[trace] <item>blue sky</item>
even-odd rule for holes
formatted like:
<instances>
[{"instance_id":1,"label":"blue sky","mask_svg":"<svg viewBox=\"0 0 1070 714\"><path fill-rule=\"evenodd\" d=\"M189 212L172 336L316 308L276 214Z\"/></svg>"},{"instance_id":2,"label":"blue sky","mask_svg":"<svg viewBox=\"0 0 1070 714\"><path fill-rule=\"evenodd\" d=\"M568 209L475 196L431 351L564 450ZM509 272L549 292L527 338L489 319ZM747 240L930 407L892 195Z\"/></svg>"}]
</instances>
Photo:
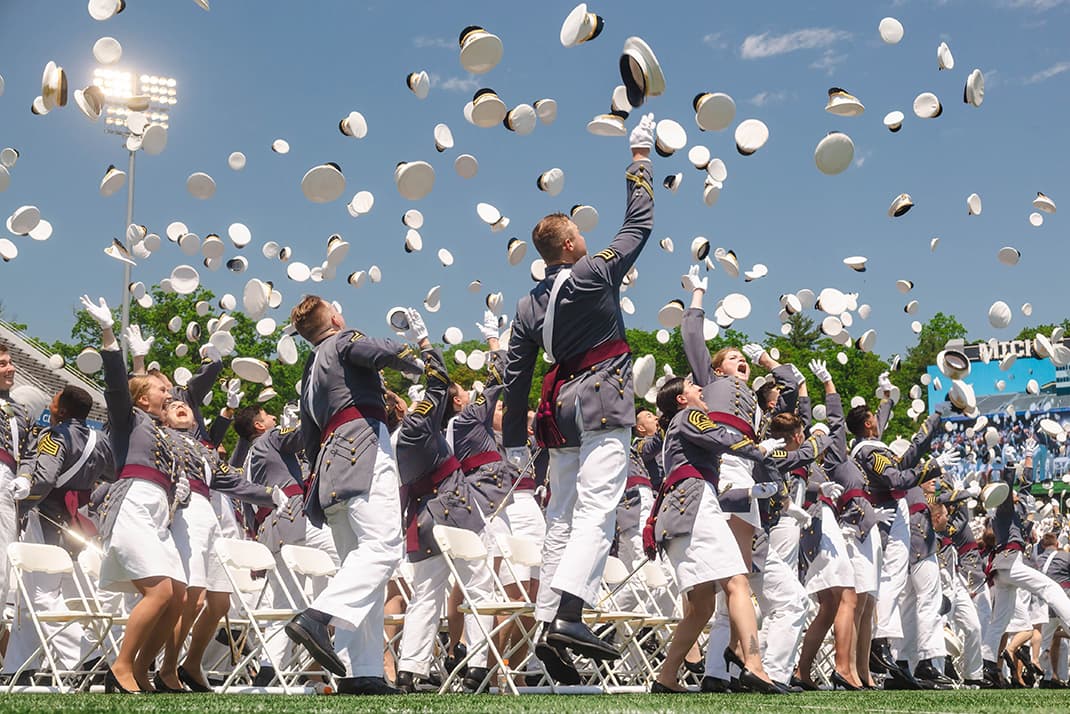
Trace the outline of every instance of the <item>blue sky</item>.
<instances>
[{"instance_id":1,"label":"blue sky","mask_svg":"<svg viewBox=\"0 0 1070 714\"><path fill-rule=\"evenodd\" d=\"M602 219L588 241L596 250L611 238L622 218L627 141L588 135L585 122L606 109L618 79L617 58L627 35L643 36L661 59L668 89L643 109L684 124L691 144L702 143L727 163L729 175L717 206L702 205L702 174L689 167L685 151L654 162L659 184L653 240L638 263L639 282L628 294L639 308L628 325L654 330L659 306L678 296L692 236L735 250L744 269L761 262L770 274L753 284L712 272L710 300L738 290L751 298L754 313L735 327L756 336L777 328L778 295L806 287L858 291L874 312L850 331L878 330L877 351L887 356L914 342L909 323L941 310L957 315L974 338L1010 338L1024 325L1061 320L1065 265L1062 212L1036 230L1027 221L1036 190L1067 202L1066 179L1070 3L1063 0L991 0L878 3L591 3L607 19L604 33L591 43L565 50L558 41L559 25L574 3L306 2L215 1L207 14L189 0L130 0L125 13L102 24L91 20L82 1L0 3L0 71L7 84L0 102L0 144L22 152L9 189L0 195L0 218L24 204L37 205L56 230L47 244L18 237L19 258L0 267L4 311L46 340L68 337L78 294L86 292L116 301L122 268L100 252L124 228L125 192L103 199L96 190L106 165L126 163L119 141L82 117L73 103L42 118L29 113L45 62L55 60L68 71L72 90L90 83L95 39L113 35L125 50L117 68L177 77L179 98L164 154L138 157L135 219L162 235L169 221L181 220L202 237L240 220L252 229L248 273L202 271L202 283L217 293L239 293L250 276L271 280L284 292L284 311L312 289L342 303L350 323L373 334L386 333L383 315L392 304L418 304L431 285L442 284L442 311L426 318L433 334L455 324L474 338L485 292L501 289L509 306L530 286L527 262L510 268L504 248L512 235L530 241L530 228L543 214L582 202L597 206ZM560 104L557 121L526 136L466 124L462 106L481 85L494 88L510 106L550 96ZM731 132L699 133L690 104L698 91L727 91L737 102L736 122L758 117L771 128L769 144L750 158L736 154ZM293 248L295 260L317 265L335 231L353 244L335 282L295 284L285 278L285 265L262 258L259 248L268 239ZM458 63L457 35L468 24L480 24L502 37L505 59L487 75L469 77ZM325 206L307 202L298 185L305 170L326 160L340 163L348 181L344 197ZM839 176L822 176L812 162L814 146L830 130L846 131L856 144L855 165ZM437 170L435 189L424 201L406 202L393 187L393 167L400 160L429 160ZM165 248L136 268L134 278L155 283L187 258L166 241ZM846 87L867 105L864 115L846 120L823 111L829 86ZM425 214L423 253L406 255L401 214L414 206ZM976 110L961 102L964 79L975 66L987 75L985 104ZM493 203L513 221L508 231L492 234L474 213L478 201ZM197 170L210 173L219 187L213 199L199 202L185 191L186 177ZM943 100L944 116L926 121L913 117L912 98L926 90ZM565 170L565 191L555 199L535 189L536 176L553 166ZM364 113L370 130L361 142L341 135L336 123L352 109ZM887 14L901 19L907 33L900 45L884 45L876 25ZM988 306L1000 298L1016 311L1010 328L995 331L986 320ZM434 78L430 96L421 102L404 87L407 73L424 69ZM375 193L373 213L352 220L344 204L359 189ZM384 282L353 290L343 276L376 263ZM480 159L480 174L467 182L453 173L453 159L464 151ZM440 121L452 127L457 147L443 154L434 151L432 128ZM897 220L885 214L893 197L910 192L916 208ZM936 47L948 41L957 62L952 71L937 72ZM891 135L880 121L893 108L908 114L903 131ZM1002 266L995 255L1006 244L1022 251L1017 267ZM856 253L869 257L869 271L854 274L840 261ZM660 178L680 170L686 175L677 194L660 189ZM229 152L244 151L249 165L239 174L226 167ZM981 216L967 216L965 198L975 191L984 199ZM435 254L443 246L454 252L454 266L441 269ZM271 140L282 137L293 147L286 157L270 152ZM894 288L897 278L912 279L917 287L906 297ZM677 253L664 254L655 241L672 236ZM902 312L911 297L921 302L915 318ZM465 289L474 277L484 281L480 296ZM1017 310L1027 300L1035 307L1030 319Z\"/></svg>"}]
</instances>

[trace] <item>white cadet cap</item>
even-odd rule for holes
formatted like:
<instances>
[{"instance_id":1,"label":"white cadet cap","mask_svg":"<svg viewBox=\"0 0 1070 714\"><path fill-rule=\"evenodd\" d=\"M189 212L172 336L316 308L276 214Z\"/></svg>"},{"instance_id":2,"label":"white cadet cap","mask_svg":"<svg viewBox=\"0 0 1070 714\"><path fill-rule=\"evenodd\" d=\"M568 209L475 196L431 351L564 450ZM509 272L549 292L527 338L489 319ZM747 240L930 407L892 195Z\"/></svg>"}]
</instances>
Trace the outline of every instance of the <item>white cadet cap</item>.
<instances>
[{"instance_id":1,"label":"white cadet cap","mask_svg":"<svg viewBox=\"0 0 1070 714\"><path fill-rule=\"evenodd\" d=\"M1012 312L1009 306L1004 301L996 301L990 307L988 313L988 318L991 325L995 328L1004 328L1008 326L1012 319Z\"/></svg>"},{"instance_id":2,"label":"white cadet cap","mask_svg":"<svg viewBox=\"0 0 1070 714\"><path fill-rule=\"evenodd\" d=\"M567 48L573 47L596 38L601 33L604 26L604 21L602 17L588 11L586 3L581 3L571 10L564 20L560 31L559 38L562 45Z\"/></svg>"},{"instance_id":3,"label":"white cadet cap","mask_svg":"<svg viewBox=\"0 0 1070 714\"><path fill-rule=\"evenodd\" d=\"M984 96L984 76L980 69L973 69L969 75L964 87L963 102L979 108L983 102Z\"/></svg>"},{"instance_id":4,"label":"white cadet cap","mask_svg":"<svg viewBox=\"0 0 1070 714\"><path fill-rule=\"evenodd\" d=\"M428 96L430 88L430 79L426 71L420 71L408 74L406 78L406 83L410 90L415 94L418 99L424 99Z\"/></svg>"},{"instance_id":5,"label":"white cadet cap","mask_svg":"<svg viewBox=\"0 0 1070 714\"><path fill-rule=\"evenodd\" d=\"M316 166L308 170L303 177L301 183L302 191L307 199L314 203L329 203L340 197L345 189L346 181L339 165L333 162L328 162Z\"/></svg>"},{"instance_id":6,"label":"white cadet cap","mask_svg":"<svg viewBox=\"0 0 1070 714\"><path fill-rule=\"evenodd\" d=\"M720 131L728 127L735 117L736 107L734 101L729 95L722 93L698 93L693 100L693 107L695 111L695 120L701 131Z\"/></svg>"},{"instance_id":7,"label":"white cadet cap","mask_svg":"<svg viewBox=\"0 0 1070 714\"><path fill-rule=\"evenodd\" d=\"M900 42L904 35L904 29L902 23L895 18L889 17L885 17L880 22L878 28L881 39L887 44L896 44Z\"/></svg>"},{"instance_id":8,"label":"white cadet cap","mask_svg":"<svg viewBox=\"0 0 1070 714\"><path fill-rule=\"evenodd\" d=\"M357 139L361 139L365 137L368 129L365 117L359 111L352 111L345 117L339 121L339 130L343 135L352 137Z\"/></svg>"},{"instance_id":9,"label":"white cadet cap","mask_svg":"<svg viewBox=\"0 0 1070 714\"><path fill-rule=\"evenodd\" d=\"M844 89L837 87L833 87L828 90L828 99L825 111L839 116L850 117L861 115L864 111L864 105L853 95L848 92Z\"/></svg>"},{"instance_id":10,"label":"white cadet cap","mask_svg":"<svg viewBox=\"0 0 1070 714\"><path fill-rule=\"evenodd\" d=\"M503 46L499 37L478 26L469 26L462 30L459 37L460 53L460 63L465 70L472 74L483 74L493 69L500 62L503 55Z\"/></svg>"},{"instance_id":11,"label":"white cadet cap","mask_svg":"<svg viewBox=\"0 0 1070 714\"><path fill-rule=\"evenodd\" d=\"M967 198L968 215L980 215L982 211L982 202L980 196L976 193L972 193Z\"/></svg>"},{"instance_id":12,"label":"white cadet cap","mask_svg":"<svg viewBox=\"0 0 1070 714\"><path fill-rule=\"evenodd\" d=\"M194 198L205 200L210 199L214 194L217 186L211 176L203 172L195 172L188 177L187 182L187 189Z\"/></svg>"},{"instance_id":13,"label":"white cadet cap","mask_svg":"<svg viewBox=\"0 0 1070 714\"><path fill-rule=\"evenodd\" d=\"M826 175L833 175L841 173L849 167L854 157L854 143L847 134L840 132L831 132L818 143L814 153L814 159L818 169Z\"/></svg>"},{"instance_id":14,"label":"white cadet cap","mask_svg":"<svg viewBox=\"0 0 1070 714\"><path fill-rule=\"evenodd\" d=\"M937 56L938 70L950 70L954 68L955 62L951 51L946 42L941 42L937 49Z\"/></svg>"},{"instance_id":15,"label":"white cadet cap","mask_svg":"<svg viewBox=\"0 0 1070 714\"><path fill-rule=\"evenodd\" d=\"M433 167L425 161L415 161L413 162L402 162L397 165L394 173L395 183L400 194L405 198L413 201L422 199L429 194L433 187L435 178L435 173Z\"/></svg>"},{"instance_id":16,"label":"white cadet cap","mask_svg":"<svg viewBox=\"0 0 1070 714\"><path fill-rule=\"evenodd\" d=\"M930 92L923 92L916 97L913 103L913 109L916 116L923 119L930 119L938 117L942 114L942 106L937 96Z\"/></svg>"},{"instance_id":17,"label":"white cadet cap","mask_svg":"<svg viewBox=\"0 0 1070 714\"><path fill-rule=\"evenodd\" d=\"M619 62L620 74L627 93L629 103L636 108L640 107L648 96L659 96L664 92L666 84L664 75L657 59L650 47L641 38L632 36L626 39Z\"/></svg>"},{"instance_id":18,"label":"white cadet cap","mask_svg":"<svg viewBox=\"0 0 1070 714\"><path fill-rule=\"evenodd\" d=\"M900 217L909 211L914 205L910 195L906 193L902 193L895 197L889 208L888 213L889 217Z\"/></svg>"},{"instance_id":19,"label":"white cadet cap","mask_svg":"<svg viewBox=\"0 0 1070 714\"><path fill-rule=\"evenodd\" d=\"M754 153L765 145L769 137L768 127L761 121L756 119L747 119L740 123L735 130L735 139L737 150L740 154L746 156Z\"/></svg>"}]
</instances>

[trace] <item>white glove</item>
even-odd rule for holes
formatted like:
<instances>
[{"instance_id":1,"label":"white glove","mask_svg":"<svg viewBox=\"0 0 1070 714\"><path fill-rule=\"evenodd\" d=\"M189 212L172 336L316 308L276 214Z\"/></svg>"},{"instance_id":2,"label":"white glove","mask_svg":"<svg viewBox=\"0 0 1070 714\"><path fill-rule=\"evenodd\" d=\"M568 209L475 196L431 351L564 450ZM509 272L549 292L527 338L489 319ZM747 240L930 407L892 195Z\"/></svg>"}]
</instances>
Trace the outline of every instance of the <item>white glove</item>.
<instances>
[{"instance_id":1,"label":"white glove","mask_svg":"<svg viewBox=\"0 0 1070 714\"><path fill-rule=\"evenodd\" d=\"M750 495L755 498L769 498L778 493L780 489L779 484L772 482L763 482L759 483L755 483L750 489Z\"/></svg>"},{"instance_id":2,"label":"white glove","mask_svg":"<svg viewBox=\"0 0 1070 714\"><path fill-rule=\"evenodd\" d=\"M528 467L531 461L531 456L529 450L525 445L520 447L510 447L505 449L505 456L507 461L515 466L522 471Z\"/></svg>"},{"instance_id":3,"label":"white glove","mask_svg":"<svg viewBox=\"0 0 1070 714\"><path fill-rule=\"evenodd\" d=\"M970 483L968 487L965 490L971 497L976 498L981 494L981 488L978 482L975 481Z\"/></svg>"},{"instance_id":4,"label":"white glove","mask_svg":"<svg viewBox=\"0 0 1070 714\"><path fill-rule=\"evenodd\" d=\"M692 265L687 274L681 276L681 283L684 289L691 292L698 290L705 292L708 290L708 277L700 277L700 266L696 265Z\"/></svg>"},{"instance_id":5,"label":"white glove","mask_svg":"<svg viewBox=\"0 0 1070 714\"><path fill-rule=\"evenodd\" d=\"M14 500L23 500L29 496L31 489L31 482L23 476L19 476L12 480L8 486Z\"/></svg>"},{"instance_id":6,"label":"white glove","mask_svg":"<svg viewBox=\"0 0 1070 714\"><path fill-rule=\"evenodd\" d=\"M232 386L228 385L226 396L226 406L230 409L234 410L238 409L244 396L244 392L239 391L240 389L240 383L236 383Z\"/></svg>"},{"instance_id":7,"label":"white glove","mask_svg":"<svg viewBox=\"0 0 1070 714\"><path fill-rule=\"evenodd\" d=\"M428 337L428 332L422 317L416 309L412 308L406 308L406 314L409 323L409 327L404 333L404 337L408 340L418 343L422 340Z\"/></svg>"},{"instance_id":8,"label":"white glove","mask_svg":"<svg viewBox=\"0 0 1070 714\"><path fill-rule=\"evenodd\" d=\"M843 487L838 483L831 481L827 481L819 484L819 489L822 495L834 501L837 501L843 493Z\"/></svg>"},{"instance_id":9,"label":"white glove","mask_svg":"<svg viewBox=\"0 0 1070 714\"><path fill-rule=\"evenodd\" d=\"M886 525L891 524L896 515L896 510L889 508L874 508L873 511L878 523Z\"/></svg>"},{"instance_id":10,"label":"white glove","mask_svg":"<svg viewBox=\"0 0 1070 714\"><path fill-rule=\"evenodd\" d=\"M811 515L797 504L793 501L789 501L789 505L783 511L784 515L794 518L801 528L808 528L811 523Z\"/></svg>"},{"instance_id":11,"label":"white glove","mask_svg":"<svg viewBox=\"0 0 1070 714\"><path fill-rule=\"evenodd\" d=\"M111 311L103 297L99 298L99 303L95 303L86 295L82 295L81 300L83 307L93 320L97 322L102 329L109 329L115 324L112 316Z\"/></svg>"},{"instance_id":12,"label":"white glove","mask_svg":"<svg viewBox=\"0 0 1070 714\"><path fill-rule=\"evenodd\" d=\"M758 448L762 451L763 455L767 455L773 451L784 447L786 443L784 439L776 438L769 439L765 439L758 444Z\"/></svg>"},{"instance_id":13,"label":"white glove","mask_svg":"<svg viewBox=\"0 0 1070 714\"><path fill-rule=\"evenodd\" d=\"M814 359L809 362L809 369L822 384L826 384L832 381L832 378L827 366L827 362L823 360Z\"/></svg>"},{"instance_id":14,"label":"white glove","mask_svg":"<svg viewBox=\"0 0 1070 714\"><path fill-rule=\"evenodd\" d=\"M844 525L841 529L842 535L846 538L852 538L856 540L860 539L861 534L857 527L850 525Z\"/></svg>"},{"instance_id":15,"label":"white glove","mask_svg":"<svg viewBox=\"0 0 1070 714\"><path fill-rule=\"evenodd\" d=\"M407 391L407 395L411 404L415 404L423 399L425 393L425 389L422 384L412 384Z\"/></svg>"},{"instance_id":16,"label":"white glove","mask_svg":"<svg viewBox=\"0 0 1070 714\"><path fill-rule=\"evenodd\" d=\"M270 496L275 507L280 509L285 507L289 501L289 497L284 493L282 489L277 486L273 486Z\"/></svg>"},{"instance_id":17,"label":"white glove","mask_svg":"<svg viewBox=\"0 0 1070 714\"><path fill-rule=\"evenodd\" d=\"M654 145L655 128L654 113L648 113L641 118L637 126L631 131L630 138L630 148L635 149L652 149Z\"/></svg>"},{"instance_id":18,"label":"white glove","mask_svg":"<svg viewBox=\"0 0 1070 714\"><path fill-rule=\"evenodd\" d=\"M123 334L129 347L131 355L135 357L144 357L149 353L154 342L154 337L150 336L144 339L142 335L140 325L130 325Z\"/></svg>"},{"instance_id":19,"label":"white glove","mask_svg":"<svg viewBox=\"0 0 1070 714\"><path fill-rule=\"evenodd\" d=\"M889 378L889 373L886 371L881 373L878 377L878 385L881 391L886 392L890 392L892 389L892 384Z\"/></svg>"},{"instance_id":20,"label":"white glove","mask_svg":"<svg viewBox=\"0 0 1070 714\"><path fill-rule=\"evenodd\" d=\"M175 501L182 503L188 500L191 491L189 481L185 476L181 476L175 486Z\"/></svg>"},{"instance_id":21,"label":"white glove","mask_svg":"<svg viewBox=\"0 0 1070 714\"><path fill-rule=\"evenodd\" d=\"M957 450L948 450L943 452L936 457L936 463L943 469L947 469L958 465L961 459L961 457Z\"/></svg>"},{"instance_id":22,"label":"white glove","mask_svg":"<svg viewBox=\"0 0 1070 714\"><path fill-rule=\"evenodd\" d=\"M298 424L300 416L300 409L298 405L288 404L283 408L280 424L284 429L294 427Z\"/></svg>"},{"instance_id":23,"label":"white glove","mask_svg":"<svg viewBox=\"0 0 1070 714\"><path fill-rule=\"evenodd\" d=\"M742 352L751 363L758 363L761 356L765 353L765 349L760 344L754 343L743 345Z\"/></svg>"},{"instance_id":24,"label":"white glove","mask_svg":"<svg viewBox=\"0 0 1070 714\"><path fill-rule=\"evenodd\" d=\"M1034 438L1030 437L1023 446L1023 459L1033 457L1038 447L1037 441Z\"/></svg>"},{"instance_id":25,"label":"white glove","mask_svg":"<svg viewBox=\"0 0 1070 714\"><path fill-rule=\"evenodd\" d=\"M477 323L477 327L484 340L499 339L499 323L498 318L490 309L485 310L482 323Z\"/></svg>"},{"instance_id":26,"label":"white glove","mask_svg":"<svg viewBox=\"0 0 1070 714\"><path fill-rule=\"evenodd\" d=\"M222 357L221 353L217 347L211 343L207 343L201 347L199 351L202 358L214 362L221 361Z\"/></svg>"}]
</instances>

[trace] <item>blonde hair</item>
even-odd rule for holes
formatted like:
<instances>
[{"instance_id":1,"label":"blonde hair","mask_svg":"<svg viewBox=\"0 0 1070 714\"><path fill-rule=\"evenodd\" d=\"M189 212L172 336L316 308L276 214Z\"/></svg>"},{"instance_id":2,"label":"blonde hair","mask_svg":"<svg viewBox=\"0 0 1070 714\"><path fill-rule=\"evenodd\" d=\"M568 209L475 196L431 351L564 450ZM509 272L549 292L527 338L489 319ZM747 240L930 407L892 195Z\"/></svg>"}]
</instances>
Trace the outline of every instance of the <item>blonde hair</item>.
<instances>
[{"instance_id":1,"label":"blonde hair","mask_svg":"<svg viewBox=\"0 0 1070 714\"><path fill-rule=\"evenodd\" d=\"M727 347L719 350L712 355L711 360L711 367L715 370L719 368L729 353L733 352L742 353L738 348L732 347Z\"/></svg>"},{"instance_id":2,"label":"blonde hair","mask_svg":"<svg viewBox=\"0 0 1070 714\"><path fill-rule=\"evenodd\" d=\"M146 397L155 384L160 382L159 377L150 374L142 376L136 376L129 379L128 386L130 393L132 402L136 407L139 401L142 397Z\"/></svg>"}]
</instances>

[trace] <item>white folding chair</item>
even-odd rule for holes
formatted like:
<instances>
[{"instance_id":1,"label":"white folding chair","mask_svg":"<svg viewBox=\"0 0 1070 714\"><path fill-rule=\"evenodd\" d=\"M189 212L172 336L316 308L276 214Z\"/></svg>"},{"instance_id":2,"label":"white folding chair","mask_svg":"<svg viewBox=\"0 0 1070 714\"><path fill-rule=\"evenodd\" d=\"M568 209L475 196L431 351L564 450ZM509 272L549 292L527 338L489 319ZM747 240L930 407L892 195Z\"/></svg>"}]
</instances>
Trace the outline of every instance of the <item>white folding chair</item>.
<instances>
[{"instance_id":1,"label":"white folding chair","mask_svg":"<svg viewBox=\"0 0 1070 714\"><path fill-rule=\"evenodd\" d=\"M647 617L644 613L622 608L616 598L626 590L631 591L639 574L638 569L634 572L618 557L608 556L601 582L605 593L593 609L585 610L584 619L588 624L601 630L614 632L618 640L618 648L626 655L615 662L598 662L593 669L594 678L591 683L598 682L606 692L619 693L645 691L646 668L641 668L634 663L645 659L634 641L636 636L644 624Z\"/></svg>"},{"instance_id":2,"label":"white folding chair","mask_svg":"<svg viewBox=\"0 0 1070 714\"><path fill-rule=\"evenodd\" d=\"M511 694L519 694L512 677L519 670L513 670L495 643L495 636L506 627L515 624L524 631L523 637L531 638L532 632L523 626L520 617L524 615L530 616L535 613L532 603L507 599L500 580L495 572L487 550L480 535L472 531L439 525L433 527L433 535L454 580L458 584L463 600L460 610L467 614L502 618L489 629L477 618L482 641L468 644L468 653L443 682L440 692L446 692L455 679L459 677L463 666L482 648L488 648L488 674L486 680L480 684L480 689L488 686L496 672L502 672ZM457 567L457 561L464 561L472 567L485 567L491 572L492 598L484 601L475 600L467 587Z\"/></svg>"},{"instance_id":3,"label":"white folding chair","mask_svg":"<svg viewBox=\"0 0 1070 714\"><path fill-rule=\"evenodd\" d=\"M307 608L316 595L316 586L337 573L338 567L327 552L318 549L299 545L284 544L281 548L280 554L283 562L289 572L279 571L280 579L285 580L296 606L301 609Z\"/></svg>"},{"instance_id":4,"label":"white folding chair","mask_svg":"<svg viewBox=\"0 0 1070 714\"><path fill-rule=\"evenodd\" d=\"M308 670L300 666L290 667L292 661L302 661L296 656L285 662L277 661L266 644L268 637L286 637L283 628L277 628L269 636L265 629L271 623L289 620L301 611L290 598L289 591L278 576L275 558L267 547L255 541L234 539L218 539L216 548L224 567L224 571L234 591L233 601L239 613L239 618L230 620L231 625L238 625L246 631L244 637L252 641L218 691L224 692L245 673L249 664L264 654L274 669L280 686L286 694L306 691L297 682L298 677L307 674L321 674L320 670ZM290 608L267 607L269 589L281 588L290 602ZM252 571L263 571L263 578L252 578ZM240 596L243 591L252 594L248 598Z\"/></svg>"},{"instance_id":5,"label":"white folding chair","mask_svg":"<svg viewBox=\"0 0 1070 714\"><path fill-rule=\"evenodd\" d=\"M59 692L71 692L88 686L89 678L84 675L91 673L81 669L64 669L59 666L54 640L76 623L90 628L99 627L106 631L110 623L110 617L97 611L75 574L74 564L66 550L58 546L16 542L8 545L7 552L16 594L16 619L19 615L20 604L24 606L33 626L38 645L34 652L14 669L8 691L13 691L22 672L41 655ZM77 595L69 603L77 606L71 609L66 602L62 609L40 609L31 592L32 588L29 579L35 575L69 576L74 584Z\"/></svg>"}]
</instances>

